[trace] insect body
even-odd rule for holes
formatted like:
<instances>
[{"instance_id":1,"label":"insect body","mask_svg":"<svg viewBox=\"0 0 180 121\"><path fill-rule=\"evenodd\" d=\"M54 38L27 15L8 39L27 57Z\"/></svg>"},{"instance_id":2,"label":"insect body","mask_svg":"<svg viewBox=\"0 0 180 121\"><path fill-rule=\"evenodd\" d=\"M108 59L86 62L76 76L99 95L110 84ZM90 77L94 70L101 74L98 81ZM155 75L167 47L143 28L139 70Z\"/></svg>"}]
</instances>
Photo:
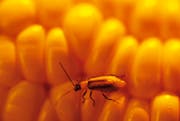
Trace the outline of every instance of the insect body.
<instances>
[{"instance_id":1,"label":"insect body","mask_svg":"<svg viewBox=\"0 0 180 121\"><path fill-rule=\"evenodd\" d=\"M86 88L86 87L91 90L97 90L103 92L111 92L116 91L121 88L125 86L126 84L127 83L116 76L110 75L106 75L108 76L101 76L90 78L85 81L83 81L79 84L82 88Z\"/></svg>"},{"instance_id":2,"label":"insect body","mask_svg":"<svg viewBox=\"0 0 180 121\"><path fill-rule=\"evenodd\" d=\"M95 104L95 100L92 97L92 91L100 91L104 97L105 99L114 101L116 101L112 99L107 97L105 94L105 93L110 92L114 92L120 89L126 85L126 82L121 79L118 77L114 75L110 75L100 76L89 78L85 80L75 84L66 71L62 64L60 62L60 65L67 76L73 85L74 87L74 91L77 91L84 90L82 97L83 99L83 103L85 100L84 96L86 95L88 89L89 91L90 89L90 94L89 96L92 101L93 101L93 105Z\"/></svg>"}]
</instances>

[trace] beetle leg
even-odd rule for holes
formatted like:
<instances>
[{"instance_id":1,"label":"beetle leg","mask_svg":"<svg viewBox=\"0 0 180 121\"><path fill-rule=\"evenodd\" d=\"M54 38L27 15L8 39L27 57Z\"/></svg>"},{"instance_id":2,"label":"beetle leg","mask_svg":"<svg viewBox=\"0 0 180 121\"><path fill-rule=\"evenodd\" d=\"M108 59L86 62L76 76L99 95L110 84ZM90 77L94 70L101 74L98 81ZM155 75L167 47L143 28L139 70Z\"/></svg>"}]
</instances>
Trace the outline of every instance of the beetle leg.
<instances>
[{"instance_id":1,"label":"beetle leg","mask_svg":"<svg viewBox=\"0 0 180 121\"><path fill-rule=\"evenodd\" d=\"M110 98L103 93L102 92L103 97L107 100L114 100Z\"/></svg>"},{"instance_id":2,"label":"beetle leg","mask_svg":"<svg viewBox=\"0 0 180 121\"><path fill-rule=\"evenodd\" d=\"M87 92L87 89L83 92L82 97L82 103L86 102L85 101L85 96Z\"/></svg>"},{"instance_id":3,"label":"beetle leg","mask_svg":"<svg viewBox=\"0 0 180 121\"><path fill-rule=\"evenodd\" d=\"M119 102L115 100L110 98L106 95L103 93L102 92L103 97L107 100L110 100L114 102L119 103Z\"/></svg>"},{"instance_id":4,"label":"beetle leg","mask_svg":"<svg viewBox=\"0 0 180 121\"><path fill-rule=\"evenodd\" d=\"M92 91L90 91L90 95L89 96L93 103L93 106L95 106L95 101L92 96Z\"/></svg>"}]
</instances>

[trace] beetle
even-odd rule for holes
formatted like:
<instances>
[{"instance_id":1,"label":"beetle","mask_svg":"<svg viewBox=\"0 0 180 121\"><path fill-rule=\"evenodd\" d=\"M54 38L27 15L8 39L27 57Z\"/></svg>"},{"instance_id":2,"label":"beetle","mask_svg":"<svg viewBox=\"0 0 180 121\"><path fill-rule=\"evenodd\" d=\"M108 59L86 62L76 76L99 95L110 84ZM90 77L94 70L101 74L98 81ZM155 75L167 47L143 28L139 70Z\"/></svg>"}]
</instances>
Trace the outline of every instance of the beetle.
<instances>
[{"instance_id":1,"label":"beetle","mask_svg":"<svg viewBox=\"0 0 180 121\"><path fill-rule=\"evenodd\" d=\"M120 78L122 78L125 76L123 75L120 77L119 77L115 75L107 75L92 77L86 79L86 80L76 83L73 82L73 81L67 72L62 63L59 63L62 69L72 84L74 88L72 89L76 92L81 90L85 90L84 91L82 95L83 103L85 102L85 98L84 98L88 90L90 90L90 92L89 96L93 103L93 105L95 105L95 101L92 96L92 92L94 91L98 91L102 92L103 97L108 100L111 100L117 102L113 99L112 99L105 95L105 93L115 92L116 91L122 88L126 85L126 82L125 81Z\"/></svg>"}]
</instances>

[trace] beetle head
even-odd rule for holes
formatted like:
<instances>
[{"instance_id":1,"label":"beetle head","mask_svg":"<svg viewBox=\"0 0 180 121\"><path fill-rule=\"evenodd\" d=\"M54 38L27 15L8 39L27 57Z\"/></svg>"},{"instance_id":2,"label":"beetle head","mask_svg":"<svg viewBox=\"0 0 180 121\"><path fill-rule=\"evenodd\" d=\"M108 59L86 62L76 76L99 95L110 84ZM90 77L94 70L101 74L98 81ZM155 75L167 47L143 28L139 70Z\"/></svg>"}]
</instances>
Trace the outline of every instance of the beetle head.
<instances>
[{"instance_id":1,"label":"beetle head","mask_svg":"<svg viewBox=\"0 0 180 121\"><path fill-rule=\"evenodd\" d=\"M76 91L81 90L81 88L80 84L75 84L74 89Z\"/></svg>"}]
</instances>

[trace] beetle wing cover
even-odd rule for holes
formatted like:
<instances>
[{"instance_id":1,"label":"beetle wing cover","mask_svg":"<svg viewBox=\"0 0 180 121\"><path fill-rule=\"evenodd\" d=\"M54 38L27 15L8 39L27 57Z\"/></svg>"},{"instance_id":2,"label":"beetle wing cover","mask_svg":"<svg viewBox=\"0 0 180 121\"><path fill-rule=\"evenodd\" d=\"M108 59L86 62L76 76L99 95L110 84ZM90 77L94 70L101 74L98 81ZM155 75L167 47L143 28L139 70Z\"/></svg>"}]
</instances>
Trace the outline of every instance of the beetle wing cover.
<instances>
[{"instance_id":1,"label":"beetle wing cover","mask_svg":"<svg viewBox=\"0 0 180 121\"><path fill-rule=\"evenodd\" d=\"M98 77L90 78L88 82L88 87L91 88L99 88L97 87L102 88L117 88L124 87L126 84L126 82L115 76L100 76Z\"/></svg>"}]
</instances>

